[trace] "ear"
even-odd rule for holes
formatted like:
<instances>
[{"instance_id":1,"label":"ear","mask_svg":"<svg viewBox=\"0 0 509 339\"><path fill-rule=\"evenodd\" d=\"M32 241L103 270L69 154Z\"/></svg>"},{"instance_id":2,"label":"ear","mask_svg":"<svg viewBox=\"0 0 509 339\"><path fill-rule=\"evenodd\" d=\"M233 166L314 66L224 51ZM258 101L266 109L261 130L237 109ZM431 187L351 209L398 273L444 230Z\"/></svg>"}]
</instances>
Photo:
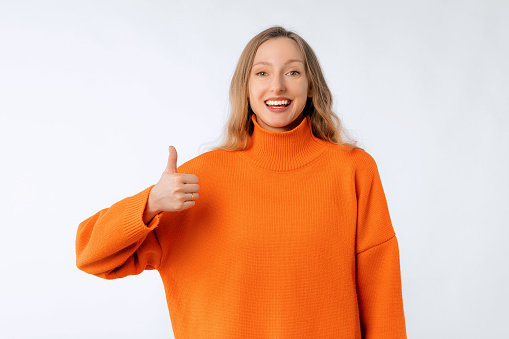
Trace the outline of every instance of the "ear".
<instances>
[{"instance_id":1,"label":"ear","mask_svg":"<svg viewBox=\"0 0 509 339\"><path fill-rule=\"evenodd\" d=\"M308 91L307 95L310 99L313 95L313 89L310 87L308 87Z\"/></svg>"}]
</instances>

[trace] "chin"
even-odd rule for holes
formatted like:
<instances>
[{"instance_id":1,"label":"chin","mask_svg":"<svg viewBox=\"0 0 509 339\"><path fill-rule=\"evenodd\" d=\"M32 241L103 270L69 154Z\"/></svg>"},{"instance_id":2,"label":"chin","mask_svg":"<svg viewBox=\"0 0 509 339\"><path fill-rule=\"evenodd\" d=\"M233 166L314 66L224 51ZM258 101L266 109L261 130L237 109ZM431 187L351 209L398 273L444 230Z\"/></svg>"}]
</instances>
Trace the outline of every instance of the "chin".
<instances>
[{"instance_id":1,"label":"chin","mask_svg":"<svg viewBox=\"0 0 509 339\"><path fill-rule=\"evenodd\" d=\"M260 120L263 122L261 123L268 126L265 127L271 128L275 128L279 129L284 128L293 123L299 117L297 116L292 116L290 117L286 115L278 114L280 115L257 115L257 120L260 125ZM273 114L275 113L271 113L269 114Z\"/></svg>"},{"instance_id":2,"label":"chin","mask_svg":"<svg viewBox=\"0 0 509 339\"><path fill-rule=\"evenodd\" d=\"M280 116L270 116L265 115L267 116L261 116L261 120L262 120L266 123L279 127L285 126L286 125L292 122L295 119L293 119L289 117L280 115Z\"/></svg>"}]
</instances>

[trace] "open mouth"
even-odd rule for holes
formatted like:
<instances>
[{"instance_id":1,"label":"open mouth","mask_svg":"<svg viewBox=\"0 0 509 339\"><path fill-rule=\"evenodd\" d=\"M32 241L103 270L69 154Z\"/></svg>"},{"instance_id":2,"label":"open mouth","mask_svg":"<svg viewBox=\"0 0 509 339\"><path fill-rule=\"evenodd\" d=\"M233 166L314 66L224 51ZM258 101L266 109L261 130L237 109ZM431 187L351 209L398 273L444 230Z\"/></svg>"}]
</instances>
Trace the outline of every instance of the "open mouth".
<instances>
[{"instance_id":1,"label":"open mouth","mask_svg":"<svg viewBox=\"0 0 509 339\"><path fill-rule=\"evenodd\" d=\"M281 108L289 106L291 104L291 100L269 100L265 101L266 106L273 108Z\"/></svg>"}]
</instances>

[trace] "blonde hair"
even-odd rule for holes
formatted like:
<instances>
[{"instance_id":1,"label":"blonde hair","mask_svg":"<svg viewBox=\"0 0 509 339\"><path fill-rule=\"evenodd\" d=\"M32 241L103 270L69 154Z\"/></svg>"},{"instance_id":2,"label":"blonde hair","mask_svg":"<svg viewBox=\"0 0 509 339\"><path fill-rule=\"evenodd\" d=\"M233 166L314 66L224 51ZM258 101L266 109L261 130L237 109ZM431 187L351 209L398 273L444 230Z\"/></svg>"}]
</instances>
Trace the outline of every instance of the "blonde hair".
<instances>
[{"instance_id":1,"label":"blonde hair","mask_svg":"<svg viewBox=\"0 0 509 339\"><path fill-rule=\"evenodd\" d=\"M251 117L254 113L251 109L248 99L248 82L255 55L260 45L270 39L284 37L294 40L298 45L302 53L309 82L308 86L312 91L312 97L308 99L304 111L304 116L309 115L313 133L315 137L337 144L348 150L356 148L356 142L350 138L342 126L340 119L332 110L333 97L327 85L317 58L314 52L307 42L296 33L279 26L273 26L259 33L248 42L240 57L231 81L230 90L230 98L231 110L226 132L221 145L213 148L230 151L239 150L246 148L253 131L254 127Z\"/></svg>"}]
</instances>

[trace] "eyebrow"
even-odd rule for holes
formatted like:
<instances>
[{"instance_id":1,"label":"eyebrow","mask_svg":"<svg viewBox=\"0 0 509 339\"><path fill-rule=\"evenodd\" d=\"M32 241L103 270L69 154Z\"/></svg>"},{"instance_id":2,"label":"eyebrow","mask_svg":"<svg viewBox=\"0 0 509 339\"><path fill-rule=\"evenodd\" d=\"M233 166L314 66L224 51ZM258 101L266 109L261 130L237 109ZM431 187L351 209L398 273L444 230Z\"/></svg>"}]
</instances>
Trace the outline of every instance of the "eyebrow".
<instances>
[{"instance_id":1,"label":"eyebrow","mask_svg":"<svg viewBox=\"0 0 509 339\"><path fill-rule=\"evenodd\" d=\"M285 65L288 64L295 62L299 62L303 64L305 63L301 60L297 59L292 59L288 60L285 64ZM253 65L253 67L260 64L265 65L273 66L272 65L270 62L264 61L260 61L262 62L259 62Z\"/></svg>"}]
</instances>

